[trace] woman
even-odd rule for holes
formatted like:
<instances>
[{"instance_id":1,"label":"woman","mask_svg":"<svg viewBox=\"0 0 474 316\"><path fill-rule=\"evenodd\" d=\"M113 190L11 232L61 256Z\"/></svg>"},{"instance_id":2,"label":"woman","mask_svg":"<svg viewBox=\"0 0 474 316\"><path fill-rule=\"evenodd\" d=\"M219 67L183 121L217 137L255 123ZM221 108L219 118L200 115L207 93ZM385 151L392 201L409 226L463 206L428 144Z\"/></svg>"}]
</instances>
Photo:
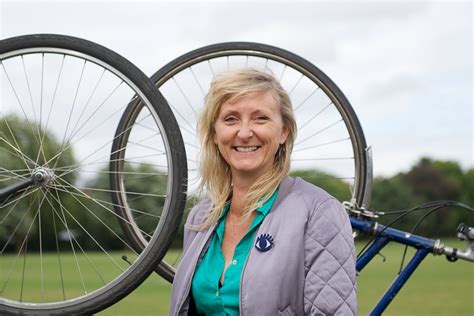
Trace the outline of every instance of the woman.
<instances>
[{"instance_id":1,"label":"woman","mask_svg":"<svg viewBox=\"0 0 474 316\"><path fill-rule=\"evenodd\" d=\"M357 315L354 246L348 217L340 203L323 190L298 178L289 178L290 156L296 133L296 125L289 96L274 77L266 72L250 69L243 69L220 75L212 82L198 126L202 148L201 159L202 186L209 192L210 198L202 201L191 210L185 229L183 256L174 279L170 315L209 315Z\"/></svg>"}]
</instances>

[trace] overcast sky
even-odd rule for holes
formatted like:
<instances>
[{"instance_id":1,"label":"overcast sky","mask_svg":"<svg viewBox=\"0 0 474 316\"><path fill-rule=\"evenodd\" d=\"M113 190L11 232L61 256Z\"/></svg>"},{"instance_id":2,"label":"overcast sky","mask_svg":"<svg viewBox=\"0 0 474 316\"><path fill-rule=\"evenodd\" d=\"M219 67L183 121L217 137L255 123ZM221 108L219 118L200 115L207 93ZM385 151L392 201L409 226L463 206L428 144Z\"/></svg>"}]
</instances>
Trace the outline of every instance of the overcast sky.
<instances>
[{"instance_id":1,"label":"overcast sky","mask_svg":"<svg viewBox=\"0 0 474 316\"><path fill-rule=\"evenodd\" d=\"M406 170L422 156L459 161L465 169L473 166L474 117L472 92L473 86L473 5L471 1L422 2L306 1L260 1L254 2L233 1L188 2L178 1L10 1L0 0L0 38L33 33L57 33L80 37L102 44L124 56L150 75L175 57L202 46L226 41L254 41L277 46L293 52L312 62L327 74L341 89L352 104L361 122L368 143L373 149L375 175L389 175Z\"/></svg>"}]
</instances>

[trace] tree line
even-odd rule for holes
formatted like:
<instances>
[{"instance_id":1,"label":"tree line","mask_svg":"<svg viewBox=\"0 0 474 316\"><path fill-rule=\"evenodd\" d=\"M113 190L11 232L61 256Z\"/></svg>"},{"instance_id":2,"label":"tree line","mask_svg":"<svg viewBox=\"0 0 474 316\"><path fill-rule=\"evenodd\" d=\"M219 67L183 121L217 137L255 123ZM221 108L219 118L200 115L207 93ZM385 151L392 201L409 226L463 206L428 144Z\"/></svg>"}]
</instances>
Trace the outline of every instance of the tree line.
<instances>
[{"instance_id":1,"label":"tree line","mask_svg":"<svg viewBox=\"0 0 474 316\"><path fill-rule=\"evenodd\" d=\"M464 170L458 162L452 161L435 160L424 156L406 172L401 172L389 177L374 177L371 202L368 210L383 212L387 214L380 217L376 220L383 224L391 223L395 217L390 212L409 209L425 202L440 200L449 200L461 202L474 208L474 168ZM474 213L461 208L447 207L435 211L422 222L414 233L429 237L437 238L442 237L455 238L457 225L462 222L470 226L474 226ZM291 176L301 177L329 192L340 201L350 201L351 193L347 183L330 174L317 170L297 170L292 172ZM416 211L393 224L395 228L410 232L422 216L431 210L427 209L423 211ZM191 199L187 206L184 218L173 246L181 247L182 233L184 226L184 221L191 207L196 203L196 199Z\"/></svg>"},{"instance_id":2,"label":"tree line","mask_svg":"<svg viewBox=\"0 0 474 316\"><path fill-rule=\"evenodd\" d=\"M83 196L76 194L66 194L65 190L58 190L46 200L40 190L26 199L21 199L14 203L0 205L0 249L7 251L18 251L26 241L29 249L41 247L38 234L41 225L43 240L42 248L47 251L56 249L59 232L63 234L58 240L69 240L67 234L78 234L74 237L86 249L94 249L94 243L82 230L81 225L87 228L92 235L99 234L104 247L111 249L120 249L123 245L112 232L103 227L106 222L113 231L121 231L111 198L108 166L104 166L97 174L97 178L90 179L82 186L96 189L89 192L85 191ZM385 212L407 209L428 201L439 200L452 200L474 206L474 168L464 170L456 161L446 161L422 158L406 172L402 172L390 177L375 177L373 185L372 199L369 209ZM46 131L42 140L43 150L38 156L37 142L32 134L33 127L12 115L0 121L0 166L3 170L0 174L0 188L17 181L16 171L25 169L25 163L12 148L12 143L39 165L55 155L61 143ZM147 192L147 188L154 188L162 192L166 186L164 177L143 177L142 174L159 174L159 171L148 165L137 166L125 165L125 172L137 175L136 179L128 176L126 185L130 208L160 216L164 205L164 196L130 196L135 192ZM431 237L455 237L455 230L460 221L474 227L474 214L462 209L450 207L434 212L422 222L415 233ZM292 172L291 176L300 176L328 191L340 201L349 201L351 197L350 187L348 183L332 175L319 170L298 170ZM412 213L397 222L395 227L410 232L421 217L429 210ZM76 164L73 148L70 148L55 160L49 162L58 169ZM197 202L198 196L189 196L182 223L172 246L180 248L183 235L184 222L189 211ZM135 216L136 223L145 231L151 233L156 225L149 217ZM76 172L71 172L63 177L65 183L75 184L81 180ZM387 225L395 216L385 215L377 220ZM64 230L66 219L71 224ZM35 211L41 207L41 214ZM86 198L86 194L94 199Z\"/></svg>"},{"instance_id":3,"label":"tree line","mask_svg":"<svg viewBox=\"0 0 474 316\"><path fill-rule=\"evenodd\" d=\"M377 177L374 181L371 208L386 212L411 208L422 203L437 200L449 200L461 202L471 207L474 207L474 168L463 170L459 163L452 161L435 160L427 157L420 159L408 172L401 172L391 177ZM433 212L419 227L416 232L431 237L455 237L457 225L462 222L470 226L474 226L474 214L466 209L447 207ZM401 220L396 226L401 229L411 231L417 221L429 210L415 212ZM385 224L392 220L394 216L385 216L379 220Z\"/></svg>"}]
</instances>

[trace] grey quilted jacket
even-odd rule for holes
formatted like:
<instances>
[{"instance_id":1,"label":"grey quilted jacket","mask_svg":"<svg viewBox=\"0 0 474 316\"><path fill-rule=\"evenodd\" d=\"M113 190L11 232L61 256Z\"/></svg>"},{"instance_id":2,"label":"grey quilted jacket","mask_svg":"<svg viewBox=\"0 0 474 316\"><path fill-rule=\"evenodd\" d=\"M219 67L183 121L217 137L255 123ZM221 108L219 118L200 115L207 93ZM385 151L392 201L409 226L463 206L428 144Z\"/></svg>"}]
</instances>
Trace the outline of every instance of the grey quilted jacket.
<instances>
[{"instance_id":1,"label":"grey quilted jacket","mask_svg":"<svg viewBox=\"0 0 474 316\"><path fill-rule=\"evenodd\" d=\"M273 237L273 247L268 251L262 252L253 247L250 252L241 277L240 298L240 315L357 315L355 252L350 223L347 214L339 202L321 189L298 178L287 177L281 183L278 195L271 210L261 224L256 235L269 234ZM204 231L185 230L183 255L173 285L170 315L187 315L190 308L190 288L194 271L209 244L214 227ZM211 206L209 200L204 200L194 207L187 220L187 224L200 224Z\"/></svg>"}]
</instances>

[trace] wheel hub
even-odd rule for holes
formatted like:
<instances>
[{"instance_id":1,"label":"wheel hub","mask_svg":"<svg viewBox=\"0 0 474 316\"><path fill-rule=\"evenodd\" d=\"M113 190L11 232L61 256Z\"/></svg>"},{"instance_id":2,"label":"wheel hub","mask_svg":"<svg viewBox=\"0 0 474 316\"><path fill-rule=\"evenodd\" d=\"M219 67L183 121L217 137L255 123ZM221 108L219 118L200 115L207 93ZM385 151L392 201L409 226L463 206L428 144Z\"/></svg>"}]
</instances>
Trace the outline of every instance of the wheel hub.
<instances>
[{"instance_id":1,"label":"wheel hub","mask_svg":"<svg viewBox=\"0 0 474 316\"><path fill-rule=\"evenodd\" d=\"M47 168L41 167L34 170L33 174L33 178L36 184L40 185L45 186L49 184L54 181L55 177L54 173L49 169Z\"/></svg>"}]
</instances>

